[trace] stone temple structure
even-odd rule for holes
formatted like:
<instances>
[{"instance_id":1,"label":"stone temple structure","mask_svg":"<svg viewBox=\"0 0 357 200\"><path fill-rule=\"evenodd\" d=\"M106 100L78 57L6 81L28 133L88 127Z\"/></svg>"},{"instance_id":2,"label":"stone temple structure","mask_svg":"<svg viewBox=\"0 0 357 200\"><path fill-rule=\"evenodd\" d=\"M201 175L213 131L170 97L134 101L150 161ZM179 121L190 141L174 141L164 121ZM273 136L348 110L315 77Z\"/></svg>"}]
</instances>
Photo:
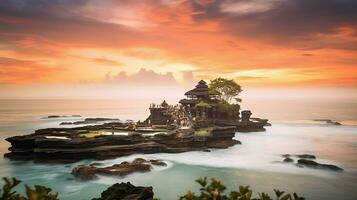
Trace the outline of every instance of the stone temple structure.
<instances>
[{"instance_id":1,"label":"stone temple structure","mask_svg":"<svg viewBox=\"0 0 357 200\"><path fill-rule=\"evenodd\" d=\"M185 95L188 98L180 100L179 103L186 107L194 107L201 101L208 103L216 103L218 102L217 95L209 90L207 83L205 81L201 80L202 81L199 81L195 88L186 92Z\"/></svg>"},{"instance_id":2,"label":"stone temple structure","mask_svg":"<svg viewBox=\"0 0 357 200\"><path fill-rule=\"evenodd\" d=\"M224 121L235 122L239 121L239 114L240 106L237 104L232 105L223 103L219 100L219 94L214 92L209 89L207 83L202 80L192 89L185 93L186 98L179 101L179 103L183 106L185 110L192 114L199 121L205 121L209 123L213 123L216 124Z\"/></svg>"},{"instance_id":3,"label":"stone temple structure","mask_svg":"<svg viewBox=\"0 0 357 200\"><path fill-rule=\"evenodd\" d=\"M178 124L182 121L193 121L197 124L201 124L202 127L205 124L214 124L231 125L237 123L240 118L239 114L240 106L237 104L230 104L220 101L218 93L212 92L205 81L201 80L193 89L186 92L185 94L186 98L179 100L180 105L172 106L168 105L165 101L161 104L157 105L150 105L150 115L146 121L155 124L159 124L178 123Z\"/></svg>"}]
</instances>

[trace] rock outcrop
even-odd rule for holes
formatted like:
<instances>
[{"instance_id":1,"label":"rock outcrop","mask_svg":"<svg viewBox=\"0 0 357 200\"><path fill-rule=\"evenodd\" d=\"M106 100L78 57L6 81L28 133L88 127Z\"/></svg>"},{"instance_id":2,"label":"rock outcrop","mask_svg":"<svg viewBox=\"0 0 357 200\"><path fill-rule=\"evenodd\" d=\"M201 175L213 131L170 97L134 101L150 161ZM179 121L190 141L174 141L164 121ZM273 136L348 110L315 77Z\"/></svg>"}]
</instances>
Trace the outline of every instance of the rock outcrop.
<instances>
[{"instance_id":1,"label":"rock outcrop","mask_svg":"<svg viewBox=\"0 0 357 200\"><path fill-rule=\"evenodd\" d=\"M289 163L294 162L294 159L290 158L291 157L287 157L285 158L284 158L283 162L285 162Z\"/></svg>"},{"instance_id":2,"label":"rock outcrop","mask_svg":"<svg viewBox=\"0 0 357 200\"><path fill-rule=\"evenodd\" d=\"M93 200L152 200L154 195L152 187L143 187L139 186L137 187L133 185L129 182L125 183L123 182L121 183L117 183L113 185L106 190L101 193L101 197L92 199Z\"/></svg>"},{"instance_id":3,"label":"rock outcrop","mask_svg":"<svg viewBox=\"0 0 357 200\"><path fill-rule=\"evenodd\" d=\"M147 133L143 133L132 130L125 129L126 124L117 122L99 125L71 128L54 128L37 130L35 133L23 136L16 136L5 139L11 143L10 153L4 154L6 158L25 160L34 160L40 162L72 162L84 159L106 159L129 155L137 153L174 153L192 151L200 151L212 148L227 148L236 144L240 144L240 142L232 138L235 136L235 127L228 126L222 127L211 127L207 136L203 137L195 134L194 131L188 132L184 129L168 130L164 130L160 129L159 132Z\"/></svg>"},{"instance_id":4,"label":"rock outcrop","mask_svg":"<svg viewBox=\"0 0 357 200\"><path fill-rule=\"evenodd\" d=\"M115 164L111 166L107 167L100 168L93 165L80 165L76 167L72 170L72 174L76 177L85 180L97 178L96 177L97 174L102 175L106 175L125 176L132 173L137 172L147 172L151 170L152 166L153 165L160 166L164 166L168 165L164 162L160 160L146 160L142 158L137 158L131 162L127 162L125 161L119 164Z\"/></svg>"},{"instance_id":5,"label":"rock outcrop","mask_svg":"<svg viewBox=\"0 0 357 200\"><path fill-rule=\"evenodd\" d=\"M74 125L91 124L95 124L100 122L113 121L117 121L120 119L114 118L85 118L85 119L81 121L69 122L61 122L60 125Z\"/></svg>"},{"instance_id":6,"label":"rock outcrop","mask_svg":"<svg viewBox=\"0 0 357 200\"><path fill-rule=\"evenodd\" d=\"M283 161L285 163L294 163L294 159L290 158L293 157L299 158L298 159L296 165L296 166L301 167L305 167L317 169L322 169L336 171L344 171L343 169L337 166L329 164L322 164L312 160L316 159L316 156L311 154L298 154L294 155L288 154L283 154L282 157L284 158Z\"/></svg>"},{"instance_id":7,"label":"rock outcrop","mask_svg":"<svg viewBox=\"0 0 357 200\"><path fill-rule=\"evenodd\" d=\"M306 167L318 169L323 169L335 171L344 171L343 169L337 166L329 164L321 164L317 162L311 160L305 159L299 159L297 163L299 165Z\"/></svg>"},{"instance_id":8,"label":"rock outcrop","mask_svg":"<svg viewBox=\"0 0 357 200\"><path fill-rule=\"evenodd\" d=\"M315 155L307 154L302 154L298 155L295 155L296 157L304 159L316 159L316 156Z\"/></svg>"},{"instance_id":9,"label":"rock outcrop","mask_svg":"<svg viewBox=\"0 0 357 200\"><path fill-rule=\"evenodd\" d=\"M312 121L321 122L325 122L326 124L337 125L342 125L340 122L331 120L332 119L315 119Z\"/></svg>"},{"instance_id":10,"label":"rock outcrop","mask_svg":"<svg viewBox=\"0 0 357 200\"><path fill-rule=\"evenodd\" d=\"M78 118L76 117L81 117L81 115L50 115L42 118L43 119L49 119L60 118L64 118L74 117Z\"/></svg>"}]
</instances>

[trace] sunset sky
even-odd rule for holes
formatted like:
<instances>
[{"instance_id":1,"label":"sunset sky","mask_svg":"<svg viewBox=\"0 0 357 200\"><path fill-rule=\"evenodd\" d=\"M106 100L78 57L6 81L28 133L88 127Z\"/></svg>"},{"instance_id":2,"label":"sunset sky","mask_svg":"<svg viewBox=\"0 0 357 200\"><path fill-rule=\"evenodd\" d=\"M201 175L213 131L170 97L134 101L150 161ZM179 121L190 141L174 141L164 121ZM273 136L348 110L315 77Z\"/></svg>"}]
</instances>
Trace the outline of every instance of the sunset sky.
<instances>
[{"instance_id":1,"label":"sunset sky","mask_svg":"<svg viewBox=\"0 0 357 200\"><path fill-rule=\"evenodd\" d=\"M198 79L210 80L218 76L233 79L246 88L270 89L285 88L334 88L353 89L357 88L357 0L351 0L176 0L10 0L0 0L0 89L1 93L0 98L42 96L58 94L72 96L100 91L102 96L112 94L120 88L164 88L168 87L185 89L191 87ZM145 89L143 93L152 91Z\"/></svg>"}]
</instances>

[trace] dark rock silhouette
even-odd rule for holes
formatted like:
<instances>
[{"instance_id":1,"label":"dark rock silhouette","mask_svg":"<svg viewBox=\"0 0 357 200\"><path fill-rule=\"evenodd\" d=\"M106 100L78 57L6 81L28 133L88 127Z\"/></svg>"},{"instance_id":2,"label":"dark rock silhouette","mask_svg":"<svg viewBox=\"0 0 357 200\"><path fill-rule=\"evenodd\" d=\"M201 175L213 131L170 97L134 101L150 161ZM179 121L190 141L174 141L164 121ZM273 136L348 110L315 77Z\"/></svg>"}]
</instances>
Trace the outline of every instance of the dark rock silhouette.
<instances>
[{"instance_id":1,"label":"dark rock silhouette","mask_svg":"<svg viewBox=\"0 0 357 200\"><path fill-rule=\"evenodd\" d=\"M294 162L294 159L290 158L291 157L287 157L282 161L284 162L288 162L289 163Z\"/></svg>"},{"instance_id":2,"label":"dark rock silhouette","mask_svg":"<svg viewBox=\"0 0 357 200\"><path fill-rule=\"evenodd\" d=\"M42 117L42 119L49 119L58 118L62 118L77 117L81 117L81 115L48 115L50 116Z\"/></svg>"},{"instance_id":3,"label":"dark rock silhouette","mask_svg":"<svg viewBox=\"0 0 357 200\"><path fill-rule=\"evenodd\" d=\"M113 185L106 190L101 193L101 197L92 199L93 200L152 200L154 195L152 187L143 187L139 186L137 187L133 185L129 182L125 183L123 182L121 183L117 183Z\"/></svg>"},{"instance_id":4,"label":"dark rock silhouette","mask_svg":"<svg viewBox=\"0 0 357 200\"><path fill-rule=\"evenodd\" d=\"M114 118L86 118L82 121L68 122L61 122L60 125L73 125L90 124L95 124L99 122L112 121L117 121L120 119Z\"/></svg>"},{"instance_id":5,"label":"dark rock silhouette","mask_svg":"<svg viewBox=\"0 0 357 200\"><path fill-rule=\"evenodd\" d=\"M321 122L325 122L326 124L337 125L342 125L340 122L331 120L332 119L314 119L313 121Z\"/></svg>"},{"instance_id":6,"label":"dark rock silhouette","mask_svg":"<svg viewBox=\"0 0 357 200\"><path fill-rule=\"evenodd\" d=\"M299 155L296 155L296 157L304 159L316 159L316 156L315 155L307 154L303 154Z\"/></svg>"},{"instance_id":7,"label":"dark rock silhouette","mask_svg":"<svg viewBox=\"0 0 357 200\"><path fill-rule=\"evenodd\" d=\"M303 159L299 159L297 163L299 164L297 165L301 165L305 167L320 169L323 169L335 171L343 171L343 169L337 166L329 164L321 164L311 160Z\"/></svg>"},{"instance_id":8,"label":"dark rock silhouette","mask_svg":"<svg viewBox=\"0 0 357 200\"><path fill-rule=\"evenodd\" d=\"M337 166L328 164L322 164L312 160L317 158L315 157L317 156L310 154L299 154L295 155L287 154L282 154L283 159L284 157L283 162L288 163L294 163L294 159L290 158L293 157L299 158L297 161L296 166L299 167L306 167L318 169L323 169L335 171L343 171L343 169Z\"/></svg>"}]
</instances>

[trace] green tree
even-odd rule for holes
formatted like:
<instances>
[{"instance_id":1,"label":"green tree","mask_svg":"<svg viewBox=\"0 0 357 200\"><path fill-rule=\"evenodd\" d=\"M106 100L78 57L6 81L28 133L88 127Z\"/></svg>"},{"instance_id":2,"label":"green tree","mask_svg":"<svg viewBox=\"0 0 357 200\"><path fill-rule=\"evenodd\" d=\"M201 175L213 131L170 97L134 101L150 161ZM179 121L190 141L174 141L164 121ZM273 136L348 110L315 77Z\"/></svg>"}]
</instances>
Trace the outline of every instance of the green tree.
<instances>
[{"instance_id":1,"label":"green tree","mask_svg":"<svg viewBox=\"0 0 357 200\"><path fill-rule=\"evenodd\" d=\"M239 93L242 92L241 86L238 84L233 80L231 80L223 78L216 78L216 79L210 81L209 87L212 93L218 94L218 95L221 100L228 102L226 103L232 103L232 100L235 100L237 102L241 102L241 100L242 99L238 98Z\"/></svg>"}]
</instances>

